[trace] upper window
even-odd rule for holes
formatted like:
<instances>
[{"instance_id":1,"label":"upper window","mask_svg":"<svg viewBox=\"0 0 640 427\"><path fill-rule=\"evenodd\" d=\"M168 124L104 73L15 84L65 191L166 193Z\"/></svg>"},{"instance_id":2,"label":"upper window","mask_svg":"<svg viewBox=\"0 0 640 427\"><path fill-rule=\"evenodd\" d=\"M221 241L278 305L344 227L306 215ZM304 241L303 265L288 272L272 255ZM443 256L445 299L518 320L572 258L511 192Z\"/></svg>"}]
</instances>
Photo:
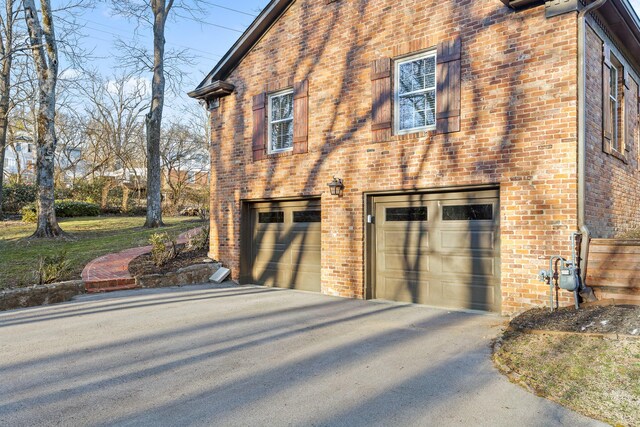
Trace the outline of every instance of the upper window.
<instances>
[{"instance_id":1,"label":"upper window","mask_svg":"<svg viewBox=\"0 0 640 427\"><path fill-rule=\"evenodd\" d=\"M436 54L432 52L415 56L396 62L395 74L396 78L395 103L395 121L396 133L406 133L434 129L436 124Z\"/></svg>"},{"instance_id":2,"label":"upper window","mask_svg":"<svg viewBox=\"0 0 640 427\"><path fill-rule=\"evenodd\" d=\"M621 67L618 66L617 61L612 61L612 65L610 68L610 94L609 105L612 122L612 148L619 152L620 152L620 140L619 136L620 126L620 107L619 98L620 100L619 91L619 76Z\"/></svg>"},{"instance_id":3,"label":"upper window","mask_svg":"<svg viewBox=\"0 0 640 427\"><path fill-rule=\"evenodd\" d=\"M293 148L293 90L291 89L269 95L268 102L268 115L269 119L268 123L269 153L275 153L289 150Z\"/></svg>"}]
</instances>

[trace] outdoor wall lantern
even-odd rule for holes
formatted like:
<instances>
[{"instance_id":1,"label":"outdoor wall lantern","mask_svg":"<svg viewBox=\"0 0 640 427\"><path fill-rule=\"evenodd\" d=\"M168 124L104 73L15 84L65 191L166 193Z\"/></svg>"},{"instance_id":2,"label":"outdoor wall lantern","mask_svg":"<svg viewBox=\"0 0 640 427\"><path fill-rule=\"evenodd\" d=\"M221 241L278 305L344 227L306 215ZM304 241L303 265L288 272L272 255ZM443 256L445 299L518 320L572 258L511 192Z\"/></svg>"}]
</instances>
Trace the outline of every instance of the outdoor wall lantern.
<instances>
[{"instance_id":1,"label":"outdoor wall lantern","mask_svg":"<svg viewBox=\"0 0 640 427\"><path fill-rule=\"evenodd\" d=\"M213 99L209 99L207 102L207 111L213 111L213 110L218 108L220 100L217 98Z\"/></svg>"},{"instance_id":2,"label":"outdoor wall lantern","mask_svg":"<svg viewBox=\"0 0 640 427\"><path fill-rule=\"evenodd\" d=\"M343 180L339 178L333 177L333 180L328 185L330 189L330 194L332 195L341 197L343 195L343 191L344 187Z\"/></svg>"},{"instance_id":3,"label":"outdoor wall lantern","mask_svg":"<svg viewBox=\"0 0 640 427\"><path fill-rule=\"evenodd\" d=\"M210 112L219 107L219 99L215 98L215 99L200 100L200 104L208 111Z\"/></svg>"}]
</instances>

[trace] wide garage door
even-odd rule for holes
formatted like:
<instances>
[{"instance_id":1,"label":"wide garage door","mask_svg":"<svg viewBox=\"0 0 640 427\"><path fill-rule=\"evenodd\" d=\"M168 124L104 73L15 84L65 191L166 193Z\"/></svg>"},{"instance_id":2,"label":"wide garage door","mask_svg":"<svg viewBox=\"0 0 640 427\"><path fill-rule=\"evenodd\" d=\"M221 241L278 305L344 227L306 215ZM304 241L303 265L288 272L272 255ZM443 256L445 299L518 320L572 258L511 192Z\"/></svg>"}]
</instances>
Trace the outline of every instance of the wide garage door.
<instances>
[{"instance_id":1,"label":"wide garage door","mask_svg":"<svg viewBox=\"0 0 640 427\"><path fill-rule=\"evenodd\" d=\"M498 190L456 193L420 194L378 197L373 200L375 236L374 248L371 257L374 264L374 296L378 298L448 307L495 311L500 311L500 274L499 205Z\"/></svg>"},{"instance_id":2,"label":"wide garage door","mask_svg":"<svg viewBox=\"0 0 640 427\"><path fill-rule=\"evenodd\" d=\"M249 282L267 286L320 292L321 246L321 211L319 201L297 201L295 202L269 203L256 203L250 207L249 212L251 227L251 235L247 246L250 251Z\"/></svg>"}]
</instances>

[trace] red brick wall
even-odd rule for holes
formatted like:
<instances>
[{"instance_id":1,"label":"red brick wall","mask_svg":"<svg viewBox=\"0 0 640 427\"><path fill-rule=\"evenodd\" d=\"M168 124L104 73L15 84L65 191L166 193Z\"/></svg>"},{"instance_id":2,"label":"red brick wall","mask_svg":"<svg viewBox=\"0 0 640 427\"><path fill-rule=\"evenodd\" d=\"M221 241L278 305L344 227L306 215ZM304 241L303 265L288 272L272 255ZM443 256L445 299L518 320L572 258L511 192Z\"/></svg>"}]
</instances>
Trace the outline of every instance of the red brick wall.
<instances>
[{"instance_id":1,"label":"red brick wall","mask_svg":"<svg viewBox=\"0 0 640 427\"><path fill-rule=\"evenodd\" d=\"M587 57L586 106L587 122L586 141L587 145L586 178L586 195L585 199L586 209L585 219L594 237L611 238L640 227L640 175L638 167L638 85L636 81L631 82L631 99L624 104L631 109L632 140L628 142L629 151L626 152L626 162L619 158L603 151L603 127L602 112L603 100L602 77L603 55L603 39L589 26L587 32Z\"/></svg>"},{"instance_id":2,"label":"red brick wall","mask_svg":"<svg viewBox=\"0 0 640 427\"><path fill-rule=\"evenodd\" d=\"M459 0L443 2L399 0L341 1L330 4L314 0L297 0L226 80L237 88L212 115L212 232L211 255L231 267L234 278L239 276L240 256L240 200L321 195L323 216L322 289L327 294L361 298L364 294L364 238L365 192L490 184L501 186L502 308L506 314L546 302L548 288L535 278L552 254L569 253L568 236L576 227L577 191L576 162L577 96L577 25L574 13L546 20L543 6L515 13L496 0ZM388 143L371 142L371 96L370 63L377 58L411 53L411 48L428 48L459 33L462 39L462 131L443 136L429 132L393 138ZM264 91L267 83L309 80L309 153L252 162L252 96ZM327 184L334 175L344 179L346 188L343 198L329 196Z\"/></svg>"}]
</instances>

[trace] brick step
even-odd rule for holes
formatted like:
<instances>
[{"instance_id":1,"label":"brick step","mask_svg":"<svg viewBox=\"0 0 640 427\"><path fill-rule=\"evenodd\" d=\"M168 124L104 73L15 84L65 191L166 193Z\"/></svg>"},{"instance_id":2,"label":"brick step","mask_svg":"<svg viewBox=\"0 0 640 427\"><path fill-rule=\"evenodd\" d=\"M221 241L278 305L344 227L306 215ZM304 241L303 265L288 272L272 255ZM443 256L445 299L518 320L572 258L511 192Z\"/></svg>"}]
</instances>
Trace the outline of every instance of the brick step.
<instances>
[{"instance_id":1,"label":"brick step","mask_svg":"<svg viewBox=\"0 0 640 427\"><path fill-rule=\"evenodd\" d=\"M105 292L117 290L133 289L136 288L135 279L130 277L131 278L110 279L91 281L85 282L85 288L88 293L101 292Z\"/></svg>"}]
</instances>

